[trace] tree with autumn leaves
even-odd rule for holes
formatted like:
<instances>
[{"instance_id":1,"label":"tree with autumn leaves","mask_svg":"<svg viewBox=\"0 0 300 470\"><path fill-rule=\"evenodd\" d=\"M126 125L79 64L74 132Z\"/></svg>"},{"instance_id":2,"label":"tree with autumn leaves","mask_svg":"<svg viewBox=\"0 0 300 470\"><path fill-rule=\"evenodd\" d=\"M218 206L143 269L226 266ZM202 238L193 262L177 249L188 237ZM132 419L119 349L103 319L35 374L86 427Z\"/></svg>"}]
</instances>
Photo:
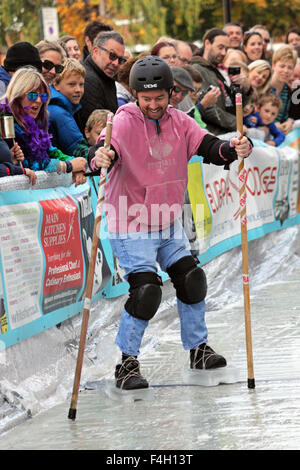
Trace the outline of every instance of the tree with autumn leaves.
<instances>
[{"instance_id":1,"label":"tree with autumn leaves","mask_svg":"<svg viewBox=\"0 0 300 470\"><path fill-rule=\"evenodd\" d=\"M80 44L83 45L83 31L89 22L96 19L109 24L124 37L126 44L130 46L140 43L152 45L160 36L165 35L188 41L200 40L207 29L216 26L221 28L224 24L223 0L55 0L7 0L0 3L0 44L5 46L22 39L34 43L39 42L40 35L39 8L49 6L56 6L60 23L60 35L70 34L76 37ZM282 38L289 27L300 25L300 0L231 0L231 19L246 28L258 23L266 25L274 37Z\"/></svg>"},{"instance_id":2,"label":"tree with autumn leaves","mask_svg":"<svg viewBox=\"0 0 300 470\"><path fill-rule=\"evenodd\" d=\"M188 41L200 40L207 29L214 27L223 27L224 23L223 0L84 0L73 1L63 0L57 0L57 7L61 23L61 28L64 33L73 33L82 44L82 33L87 22L92 20L97 19L109 24L123 36L127 45L131 46L138 43L151 45L161 36L165 35ZM257 23L266 25L270 31L273 37L283 37L288 28L300 24L300 0L231 0L231 20L240 24L246 29Z\"/></svg>"}]
</instances>

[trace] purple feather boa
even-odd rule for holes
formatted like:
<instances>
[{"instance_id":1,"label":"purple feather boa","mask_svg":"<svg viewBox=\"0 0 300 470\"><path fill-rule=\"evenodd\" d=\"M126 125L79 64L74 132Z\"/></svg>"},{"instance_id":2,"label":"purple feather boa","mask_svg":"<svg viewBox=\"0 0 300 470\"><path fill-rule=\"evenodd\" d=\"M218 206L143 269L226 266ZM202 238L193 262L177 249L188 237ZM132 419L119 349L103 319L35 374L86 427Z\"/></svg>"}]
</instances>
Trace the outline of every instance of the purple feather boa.
<instances>
[{"instance_id":1,"label":"purple feather boa","mask_svg":"<svg viewBox=\"0 0 300 470\"><path fill-rule=\"evenodd\" d=\"M26 128L24 137L27 143L31 149L31 155L33 160L49 160L48 150L52 146L51 141L51 137L48 132L40 128L32 116L25 114L24 121Z\"/></svg>"},{"instance_id":2,"label":"purple feather boa","mask_svg":"<svg viewBox=\"0 0 300 470\"><path fill-rule=\"evenodd\" d=\"M22 129L23 138L27 145L30 150L30 160L36 161L47 160L51 160L47 152L52 145L51 140L51 135L46 131L39 127L33 117L28 114L25 114L24 119L25 129ZM8 103L6 99L0 103L0 114L12 114L11 110ZM26 108L24 108L24 109L26 113Z\"/></svg>"}]
</instances>

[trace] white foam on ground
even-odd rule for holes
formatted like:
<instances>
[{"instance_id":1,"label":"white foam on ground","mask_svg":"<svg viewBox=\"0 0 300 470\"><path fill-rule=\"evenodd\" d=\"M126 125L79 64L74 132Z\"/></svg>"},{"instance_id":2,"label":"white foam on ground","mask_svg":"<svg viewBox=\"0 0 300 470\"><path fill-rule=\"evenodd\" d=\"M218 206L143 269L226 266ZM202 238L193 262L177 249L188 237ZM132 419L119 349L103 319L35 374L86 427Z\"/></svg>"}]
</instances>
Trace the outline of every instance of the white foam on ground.
<instances>
[{"instance_id":1,"label":"white foam on ground","mask_svg":"<svg viewBox=\"0 0 300 470\"><path fill-rule=\"evenodd\" d=\"M82 317L81 313L61 324L60 328L53 327L4 351L5 355L0 361L0 433L8 430L23 421L70 399L76 364ZM112 379L116 363L120 360L120 352L114 343L120 316L127 295L116 299L102 299L91 310L81 380L82 385L90 381L108 380ZM249 243L250 294L253 296L268 284L275 284L300 269L300 225L270 234L263 238ZM243 304L241 273L241 251L239 247L216 258L204 267L208 280L207 311L209 319L209 314L220 310L225 313L235 305ZM180 344L179 323L176 313L176 303L173 286L167 281L163 289L164 295L160 308L145 334L140 358L144 368L151 365L151 356L162 355L160 363L162 368L167 367L163 360L164 349L156 347L165 343L165 350L172 348L176 341ZM216 351L222 353L222 344L210 344ZM209 332L220 327L209 320ZM224 314L224 325L228 328L226 316ZM151 384L152 377L144 374Z\"/></svg>"}]
</instances>

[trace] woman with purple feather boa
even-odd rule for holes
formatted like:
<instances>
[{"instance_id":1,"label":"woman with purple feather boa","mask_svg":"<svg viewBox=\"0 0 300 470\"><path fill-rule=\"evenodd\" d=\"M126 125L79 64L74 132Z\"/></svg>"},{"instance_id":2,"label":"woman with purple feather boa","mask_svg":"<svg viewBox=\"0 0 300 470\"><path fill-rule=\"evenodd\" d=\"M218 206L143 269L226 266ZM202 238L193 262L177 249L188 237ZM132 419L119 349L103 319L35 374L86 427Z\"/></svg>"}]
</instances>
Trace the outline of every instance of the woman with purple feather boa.
<instances>
[{"instance_id":1,"label":"woman with purple feather boa","mask_svg":"<svg viewBox=\"0 0 300 470\"><path fill-rule=\"evenodd\" d=\"M15 139L21 148L24 154L23 167L36 171L42 171L62 173L66 173L72 172L73 180L76 185L81 184L86 182L85 172L87 167L87 163L85 159L81 157L75 158L71 156L63 154L60 150L52 146L51 140L51 136L48 132L48 114L47 107L50 97L49 87L41 74L35 68L29 67L25 67L17 70L13 76L6 91L6 94L0 105L0 110L4 113L8 113L13 115L15 123Z\"/></svg>"}]
</instances>

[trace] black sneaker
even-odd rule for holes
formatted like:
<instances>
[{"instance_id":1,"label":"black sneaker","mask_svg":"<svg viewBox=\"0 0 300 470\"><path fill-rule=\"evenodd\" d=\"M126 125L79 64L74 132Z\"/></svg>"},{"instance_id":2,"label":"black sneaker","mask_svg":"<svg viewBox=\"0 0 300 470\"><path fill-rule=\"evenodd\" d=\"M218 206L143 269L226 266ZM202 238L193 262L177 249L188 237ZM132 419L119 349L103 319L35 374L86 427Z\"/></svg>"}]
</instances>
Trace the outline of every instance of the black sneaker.
<instances>
[{"instance_id":1,"label":"black sneaker","mask_svg":"<svg viewBox=\"0 0 300 470\"><path fill-rule=\"evenodd\" d=\"M191 369L212 369L224 367L227 365L226 359L222 356L218 354L209 346L205 342L204 344L199 345L196 349L190 350L190 365Z\"/></svg>"},{"instance_id":2,"label":"black sneaker","mask_svg":"<svg viewBox=\"0 0 300 470\"><path fill-rule=\"evenodd\" d=\"M133 390L137 389L148 388L149 385L146 379L142 377L139 368L139 363L137 359L133 356L129 356L121 363L116 366L115 376L116 382L116 387L121 389L128 390Z\"/></svg>"}]
</instances>

